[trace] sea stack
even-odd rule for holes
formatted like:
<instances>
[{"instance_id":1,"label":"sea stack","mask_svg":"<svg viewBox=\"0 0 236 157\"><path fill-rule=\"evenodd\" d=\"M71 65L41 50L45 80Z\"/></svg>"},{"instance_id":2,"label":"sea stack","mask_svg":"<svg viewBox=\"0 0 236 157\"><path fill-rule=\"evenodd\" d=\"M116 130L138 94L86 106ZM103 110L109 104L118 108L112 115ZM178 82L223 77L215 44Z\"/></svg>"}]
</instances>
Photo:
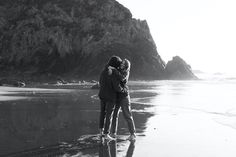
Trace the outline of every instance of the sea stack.
<instances>
[{"instance_id":1,"label":"sea stack","mask_svg":"<svg viewBox=\"0 0 236 157\"><path fill-rule=\"evenodd\" d=\"M194 74L192 71L191 66L186 63L181 57L177 56L176 56L172 58L172 60L167 62L165 69L165 75L166 79L177 80L185 80L198 79Z\"/></svg>"}]
</instances>

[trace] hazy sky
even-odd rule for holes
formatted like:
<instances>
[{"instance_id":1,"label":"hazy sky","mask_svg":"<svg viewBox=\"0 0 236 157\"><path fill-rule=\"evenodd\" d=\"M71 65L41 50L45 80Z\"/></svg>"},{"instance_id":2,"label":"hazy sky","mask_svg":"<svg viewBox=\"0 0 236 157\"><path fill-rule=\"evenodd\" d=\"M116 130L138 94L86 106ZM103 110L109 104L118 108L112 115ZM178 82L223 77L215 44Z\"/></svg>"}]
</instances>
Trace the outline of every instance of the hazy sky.
<instances>
[{"instance_id":1,"label":"hazy sky","mask_svg":"<svg viewBox=\"0 0 236 157\"><path fill-rule=\"evenodd\" d=\"M116 0L129 9L135 18L143 20L146 19L153 37L157 46L157 50L164 61L171 60L173 56L178 55L191 65L193 70L200 70L208 72L231 72L236 74L236 0L159 0Z\"/></svg>"}]
</instances>

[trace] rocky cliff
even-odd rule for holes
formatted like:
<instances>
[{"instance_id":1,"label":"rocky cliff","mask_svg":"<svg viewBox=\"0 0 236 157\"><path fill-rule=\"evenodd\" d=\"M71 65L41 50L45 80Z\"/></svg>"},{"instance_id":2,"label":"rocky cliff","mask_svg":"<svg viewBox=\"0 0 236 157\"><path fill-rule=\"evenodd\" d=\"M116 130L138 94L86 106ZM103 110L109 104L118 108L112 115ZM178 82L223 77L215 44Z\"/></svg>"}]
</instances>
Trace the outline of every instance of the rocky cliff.
<instances>
[{"instance_id":1,"label":"rocky cliff","mask_svg":"<svg viewBox=\"0 0 236 157\"><path fill-rule=\"evenodd\" d=\"M112 55L117 55L123 58L127 58L132 62L131 73L131 78L136 79L164 79L165 75L165 64L156 50L156 46L151 36L147 22L132 18L132 15L129 10L114 0L20 0L0 0L0 65L1 75L13 75L24 78L33 76L37 79L42 76L54 76L80 78L92 78L97 79L101 71L108 60Z\"/></svg>"}]
</instances>

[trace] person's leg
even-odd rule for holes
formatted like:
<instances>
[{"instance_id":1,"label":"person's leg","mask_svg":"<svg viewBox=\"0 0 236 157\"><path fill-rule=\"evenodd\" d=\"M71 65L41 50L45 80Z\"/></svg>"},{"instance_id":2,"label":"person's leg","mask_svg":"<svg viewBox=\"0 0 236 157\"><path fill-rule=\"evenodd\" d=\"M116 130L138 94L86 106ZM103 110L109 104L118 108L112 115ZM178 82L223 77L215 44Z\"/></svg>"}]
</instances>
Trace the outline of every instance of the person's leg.
<instances>
[{"instance_id":1,"label":"person's leg","mask_svg":"<svg viewBox=\"0 0 236 157\"><path fill-rule=\"evenodd\" d=\"M111 127L111 131L110 132L112 137L115 138L115 137L117 133L118 121L120 108L120 104L118 102L115 106L115 108L113 114L112 122Z\"/></svg>"},{"instance_id":2,"label":"person's leg","mask_svg":"<svg viewBox=\"0 0 236 157\"><path fill-rule=\"evenodd\" d=\"M106 102L106 112L105 121L104 134L109 134L111 125L111 121L112 119L111 118L115 107L115 103L111 102Z\"/></svg>"},{"instance_id":3,"label":"person's leg","mask_svg":"<svg viewBox=\"0 0 236 157\"><path fill-rule=\"evenodd\" d=\"M100 118L99 125L99 129L101 136L103 134L104 124L105 117L106 113L106 105L105 101L101 100L100 101Z\"/></svg>"},{"instance_id":4,"label":"person's leg","mask_svg":"<svg viewBox=\"0 0 236 157\"><path fill-rule=\"evenodd\" d=\"M104 100L100 100L100 120L99 125L100 133L103 134L104 126L106 111L106 102Z\"/></svg>"},{"instance_id":5,"label":"person's leg","mask_svg":"<svg viewBox=\"0 0 236 157\"><path fill-rule=\"evenodd\" d=\"M126 121L127 121L129 131L131 135L135 134L135 132L136 132L133 118L131 108L130 101L130 97L128 96L124 98L121 101L121 106L122 112Z\"/></svg>"}]
</instances>

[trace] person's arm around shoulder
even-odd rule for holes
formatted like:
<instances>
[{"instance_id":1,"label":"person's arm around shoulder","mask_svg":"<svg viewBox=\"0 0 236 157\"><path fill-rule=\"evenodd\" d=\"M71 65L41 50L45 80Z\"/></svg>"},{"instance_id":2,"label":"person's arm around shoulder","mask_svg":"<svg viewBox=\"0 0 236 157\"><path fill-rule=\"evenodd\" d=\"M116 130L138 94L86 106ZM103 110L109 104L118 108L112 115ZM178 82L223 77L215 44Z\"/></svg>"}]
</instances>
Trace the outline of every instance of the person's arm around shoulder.
<instances>
[{"instance_id":1,"label":"person's arm around shoulder","mask_svg":"<svg viewBox=\"0 0 236 157\"><path fill-rule=\"evenodd\" d=\"M121 81L122 81L127 77L120 72L120 71L115 68L111 66L109 66L108 69L108 74L111 75L113 74L114 75Z\"/></svg>"},{"instance_id":2,"label":"person's arm around shoulder","mask_svg":"<svg viewBox=\"0 0 236 157\"><path fill-rule=\"evenodd\" d=\"M127 88L123 88L120 83L120 80L113 74L111 75L112 85L113 87L116 92L123 93L127 93L127 91L128 93Z\"/></svg>"}]
</instances>

